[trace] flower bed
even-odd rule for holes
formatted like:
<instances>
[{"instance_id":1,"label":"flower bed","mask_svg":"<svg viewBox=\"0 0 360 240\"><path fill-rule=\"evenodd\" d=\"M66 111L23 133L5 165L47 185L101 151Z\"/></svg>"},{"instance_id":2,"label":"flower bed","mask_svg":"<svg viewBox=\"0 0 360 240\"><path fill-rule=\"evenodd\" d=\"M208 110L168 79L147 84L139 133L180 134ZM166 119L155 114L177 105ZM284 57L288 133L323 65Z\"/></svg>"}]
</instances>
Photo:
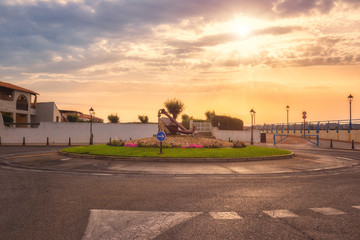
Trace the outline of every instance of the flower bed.
<instances>
[{"instance_id":1,"label":"flower bed","mask_svg":"<svg viewBox=\"0 0 360 240\"><path fill-rule=\"evenodd\" d=\"M209 138L204 138L200 137L196 138L191 136L179 135L174 136L167 136L165 140L164 140L162 144L164 148L211 148L234 147L244 147L246 146L243 142L239 141L234 142L230 142ZM121 140L116 138L112 139L108 145L114 146L135 147L160 147L160 142L154 137L146 138L134 140L126 141Z\"/></svg>"}]
</instances>

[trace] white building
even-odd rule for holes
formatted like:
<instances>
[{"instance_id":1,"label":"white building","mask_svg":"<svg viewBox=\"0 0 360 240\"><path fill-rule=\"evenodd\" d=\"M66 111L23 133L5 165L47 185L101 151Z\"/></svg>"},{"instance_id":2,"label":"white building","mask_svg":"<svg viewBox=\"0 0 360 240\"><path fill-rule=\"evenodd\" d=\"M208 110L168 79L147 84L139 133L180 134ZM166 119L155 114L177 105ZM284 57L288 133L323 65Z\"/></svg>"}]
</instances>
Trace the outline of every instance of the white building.
<instances>
[{"instance_id":1,"label":"white building","mask_svg":"<svg viewBox=\"0 0 360 240\"><path fill-rule=\"evenodd\" d=\"M0 112L6 120L6 118L4 115L10 116L17 127L29 127L33 124L44 122L52 122L61 121L61 116L59 111L54 103L37 103L37 96L39 94L31 90L27 89L8 83L0 81Z\"/></svg>"}]
</instances>

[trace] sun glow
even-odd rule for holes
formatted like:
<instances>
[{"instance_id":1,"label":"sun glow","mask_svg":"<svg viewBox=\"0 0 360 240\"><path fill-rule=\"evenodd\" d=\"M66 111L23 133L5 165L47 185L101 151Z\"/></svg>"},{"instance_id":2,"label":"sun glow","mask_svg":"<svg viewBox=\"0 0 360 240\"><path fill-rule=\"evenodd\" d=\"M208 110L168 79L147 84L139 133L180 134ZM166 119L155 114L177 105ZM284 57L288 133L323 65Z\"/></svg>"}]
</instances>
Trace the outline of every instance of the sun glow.
<instances>
[{"instance_id":1,"label":"sun glow","mask_svg":"<svg viewBox=\"0 0 360 240\"><path fill-rule=\"evenodd\" d=\"M243 37L244 37L248 36L251 31L251 29L247 26L243 25L241 26L242 25L238 26L235 30L235 32L238 36Z\"/></svg>"}]
</instances>

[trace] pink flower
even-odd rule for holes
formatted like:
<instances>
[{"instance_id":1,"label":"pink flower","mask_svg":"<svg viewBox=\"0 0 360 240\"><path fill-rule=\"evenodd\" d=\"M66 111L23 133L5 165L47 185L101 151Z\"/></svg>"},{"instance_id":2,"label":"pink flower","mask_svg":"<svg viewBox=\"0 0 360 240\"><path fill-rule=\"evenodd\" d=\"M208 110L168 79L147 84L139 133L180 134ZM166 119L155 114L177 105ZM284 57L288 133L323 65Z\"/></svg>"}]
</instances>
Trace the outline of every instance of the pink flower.
<instances>
[{"instance_id":1,"label":"pink flower","mask_svg":"<svg viewBox=\"0 0 360 240\"><path fill-rule=\"evenodd\" d=\"M182 146L182 148L203 148L203 145L191 144L189 145Z\"/></svg>"},{"instance_id":2,"label":"pink flower","mask_svg":"<svg viewBox=\"0 0 360 240\"><path fill-rule=\"evenodd\" d=\"M136 147L139 145L136 143L127 143L123 146L126 147Z\"/></svg>"}]
</instances>

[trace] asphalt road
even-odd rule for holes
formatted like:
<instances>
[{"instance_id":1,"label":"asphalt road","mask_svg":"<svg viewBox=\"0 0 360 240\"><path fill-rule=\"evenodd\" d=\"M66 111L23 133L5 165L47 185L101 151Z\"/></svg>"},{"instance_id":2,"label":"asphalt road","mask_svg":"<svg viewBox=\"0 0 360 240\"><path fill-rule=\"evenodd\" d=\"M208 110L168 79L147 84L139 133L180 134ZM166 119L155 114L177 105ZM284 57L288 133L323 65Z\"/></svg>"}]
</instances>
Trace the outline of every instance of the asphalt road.
<instances>
[{"instance_id":1,"label":"asphalt road","mask_svg":"<svg viewBox=\"0 0 360 240\"><path fill-rule=\"evenodd\" d=\"M360 170L358 166L335 169L330 171L304 172L300 174L296 172L260 174L211 175L119 174L107 174L84 172L31 170L1 166L0 171L0 239L182 239L360 239ZM325 161L329 158L345 161L360 161L360 155L358 151L318 149L308 146L294 147L289 143L281 147L293 148L299 154L314 154L316 161ZM2 147L0 151L2 156L46 154L57 149L52 147L47 148L25 147ZM50 161L45 161L48 167Z\"/></svg>"}]
</instances>

